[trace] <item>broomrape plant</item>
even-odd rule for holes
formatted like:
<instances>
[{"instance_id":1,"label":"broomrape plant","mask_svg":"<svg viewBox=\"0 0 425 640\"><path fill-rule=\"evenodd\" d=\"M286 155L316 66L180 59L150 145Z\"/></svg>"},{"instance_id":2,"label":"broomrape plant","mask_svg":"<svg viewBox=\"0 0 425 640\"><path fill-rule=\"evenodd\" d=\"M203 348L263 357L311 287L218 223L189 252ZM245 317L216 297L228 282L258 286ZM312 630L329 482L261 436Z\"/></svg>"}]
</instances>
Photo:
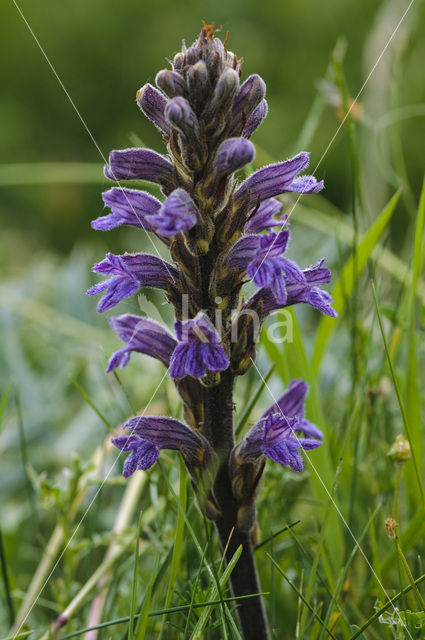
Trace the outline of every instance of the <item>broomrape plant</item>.
<instances>
[{"instance_id":1,"label":"broomrape plant","mask_svg":"<svg viewBox=\"0 0 425 640\"><path fill-rule=\"evenodd\" d=\"M167 147L167 156L142 147L112 151L104 173L110 180L146 180L160 185L165 200L161 201L144 191L116 186L103 193L103 200L112 212L91 222L94 229L107 230L126 224L152 233L168 247L171 262L143 253L106 256L93 270L109 277L87 291L89 295L103 293L97 311L104 312L143 287L161 288L175 311L175 336L154 320L130 314L110 318L110 323L125 345L110 357L108 372L127 365L133 352L145 353L163 362L174 381L183 403L185 422L162 416L133 417L123 425L128 434L112 439L116 447L129 453L124 465L124 477L153 466L163 448L181 452L204 512L214 521L229 560L240 545L244 548L230 578L235 597L260 592L251 542L256 521L255 497L267 458L300 473L303 467L300 451L318 447L323 440L320 430L304 418L303 403L308 389L305 382L294 379L280 399L270 407L238 444L234 440L232 391L235 377L246 373L255 361L256 342L262 322L276 310L303 302L335 318L331 297L318 286L330 282L330 271L323 265L324 259L303 269L285 256L290 237L287 215L277 218L282 206L276 196L286 192L315 193L324 187L311 175L300 175L309 163L309 154L303 151L291 159L264 167L242 181L234 174L254 160L255 148L249 138L267 116L266 85L258 75L251 75L241 84L241 62L214 33L213 25L205 25L195 43L175 55L171 69L160 71L156 77L157 89L148 83L137 92L137 105L159 130ZM260 597L239 601L238 610L243 638L268 638L267 624ZM250 278L259 290L246 300L240 290Z\"/></svg>"}]
</instances>

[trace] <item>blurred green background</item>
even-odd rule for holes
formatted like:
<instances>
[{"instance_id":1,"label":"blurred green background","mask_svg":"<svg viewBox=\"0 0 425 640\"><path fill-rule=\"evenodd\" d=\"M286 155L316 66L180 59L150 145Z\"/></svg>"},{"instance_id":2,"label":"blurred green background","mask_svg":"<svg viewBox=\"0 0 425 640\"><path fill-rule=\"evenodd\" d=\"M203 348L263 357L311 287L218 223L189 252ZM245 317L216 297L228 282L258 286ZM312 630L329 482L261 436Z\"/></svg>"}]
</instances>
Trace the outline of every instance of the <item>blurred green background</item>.
<instances>
[{"instance_id":1,"label":"blurred green background","mask_svg":"<svg viewBox=\"0 0 425 640\"><path fill-rule=\"evenodd\" d=\"M400 0L390 2L329 0L325 2L303 1L248 0L156 2L93 0L45 0L38 2L23 0L18 4L105 157L111 149L133 145L136 136L149 146L161 151L161 138L135 105L136 90L147 81L154 82L155 74L179 48L182 37L189 45L198 33L202 18L230 31L229 48L244 58L244 76L257 71L268 85L269 115L253 139L276 160L295 153L298 136L320 86L336 43L343 38L346 48L344 67L350 92L356 95L408 4ZM67 253L77 241L100 242L88 223L101 212L102 158L45 60L12 0L2 3L0 134L1 161L0 172L0 217L3 230L2 253L7 266L24 263L30 254L41 247ZM391 128L391 123L380 123L381 116L391 110L425 102L425 84L423 80L424 41L421 37L425 24L423 3L415 2L360 97L368 148L365 177L369 191L367 201L372 219L387 197L388 176L393 178L385 150L381 149L382 157L370 157L378 127ZM318 168L317 177L326 179L326 198L348 213L351 206L351 182L349 164L341 130ZM406 170L412 190L417 193L422 177L424 115L398 121L399 143L409 151L405 156ZM318 162L339 125L337 110L329 105L310 144L313 168ZM69 166L43 167L37 163L84 163L100 164L72 170L84 175L83 183L73 182ZM124 248L115 232L106 239L116 250ZM327 86L324 93L332 104L332 90ZM4 166L35 162L37 166Z\"/></svg>"}]
</instances>

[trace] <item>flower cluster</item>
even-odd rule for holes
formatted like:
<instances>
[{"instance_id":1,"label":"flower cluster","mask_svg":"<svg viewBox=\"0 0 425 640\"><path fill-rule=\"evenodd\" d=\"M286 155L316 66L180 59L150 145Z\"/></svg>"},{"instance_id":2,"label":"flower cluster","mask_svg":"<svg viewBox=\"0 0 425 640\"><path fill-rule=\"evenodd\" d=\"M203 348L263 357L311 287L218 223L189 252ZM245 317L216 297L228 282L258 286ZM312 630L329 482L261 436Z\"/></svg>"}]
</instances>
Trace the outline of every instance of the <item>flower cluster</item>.
<instances>
[{"instance_id":1,"label":"flower cluster","mask_svg":"<svg viewBox=\"0 0 425 640\"><path fill-rule=\"evenodd\" d=\"M162 241L170 252L170 261L145 253L117 255L110 253L92 269L108 278L88 290L89 295L103 293L97 311L104 312L145 286L162 289L175 310L175 334L152 320L127 313L110 319L110 323L124 344L110 359L107 371L126 366L133 351L159 359L169 370L183 401L186 424L172 418L151 416L132 418L124 425L130 432L113 440L118 448L130 453L123 468L126 477L138 469L149 469L163 448L180 451L193 478L208 467L214 457L227 466L234 498L240 505L253 496L267 458L300 472L303 466L299 451L320 446L322 433L303 417L303 402L308 388L303 381L292 381L285 395L268 410L237 445L224 427L226 402L213 404L212 398L221 398L217 390L230 389L234 376L243 374L255 361L255 339L252 322L255 313L261 323L273 311L299 303L306 303L328 315L336 316L329 294L318 286L330 281L330 271L323 265L324 259L303 269L286 256L290 235L287 216L279 216L282 204L276 197L284 193L314 193L323 189L323 182L302 173L307 167L310 155L304 151L289 159L261 168L242 180L238 172L255 160L255 147L249 139L267 115L266 83L255 73L241 83L241 61L215 36L212 27L205 25L195 43L175 55L170 69L158 72L155 87L148 83L137 92L137 105L161 133L168 152L164 155L142 147L111 152L104 175L118 184L103 194L103 199L110 212L92 222L93 229L106 231L124 225L135 226ZM164 197L160 200L141 190L120 186L122 180L143 180L158 184ZM259 288L248 300L243 296L242 287L248 278ZM214 485L210 493L220 514L220 498L214 499Z\"/></svg>"}]
</instances>

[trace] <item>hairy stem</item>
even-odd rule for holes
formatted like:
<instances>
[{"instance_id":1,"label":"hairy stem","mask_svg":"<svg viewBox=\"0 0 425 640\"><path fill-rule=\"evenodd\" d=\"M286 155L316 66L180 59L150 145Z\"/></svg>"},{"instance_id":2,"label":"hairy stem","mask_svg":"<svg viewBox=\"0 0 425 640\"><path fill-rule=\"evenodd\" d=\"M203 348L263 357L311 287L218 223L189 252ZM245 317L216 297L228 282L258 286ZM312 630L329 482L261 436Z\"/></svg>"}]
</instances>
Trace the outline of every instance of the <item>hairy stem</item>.
<instances>
[{"instance_id":1,"label":"hairy stem","mask_svg":"<svg viewBox=\"0 0 425 640\"><path fill-rule=\"evenodd\" d=\"M234 444L233 417L233 375L228 371L224 371L220 382L217 386L204 389L204 424L205 432L221 461L214 485L214 494L223 516L215 522L223 550L227 545L226 558L229 562L237 548L242 545L242 553L231 575L231 584L233 593L235 597L258 593L260 590L250 533L239 531L237 525L238 503L234 500L229 472L229 457ZM261 596L246 600L240 600L238 606L238 613L244 640L267 640L268 635L266 618Z\"/></svg>"}]
</instances>

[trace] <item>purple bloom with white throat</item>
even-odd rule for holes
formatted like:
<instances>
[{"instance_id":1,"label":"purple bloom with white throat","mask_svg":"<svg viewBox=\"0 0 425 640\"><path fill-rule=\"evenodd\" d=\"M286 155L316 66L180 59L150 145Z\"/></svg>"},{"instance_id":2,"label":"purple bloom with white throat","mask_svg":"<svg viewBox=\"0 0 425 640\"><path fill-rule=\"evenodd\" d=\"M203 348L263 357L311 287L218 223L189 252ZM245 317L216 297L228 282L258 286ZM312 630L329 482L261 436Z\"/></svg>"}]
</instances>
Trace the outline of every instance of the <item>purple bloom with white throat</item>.
<instances>
[{"instance_id":1,"label":"purple bloom with white throat","mask_svg":"<svg viewBox=\"0 0 425 640\"><path fill-rule=\"evenodd\" d=\"M125 254L120 256L108 253L105 259L93 267L94 272L112 276L108 279L91 287L87 292L88 295L94 295L106 291L97 308L98 312L103 312L111 308L125 298L130 296L144 286L165 289L178 275L177 270L169 263L158 257L148 254Z\"/></svg>"},{"instance_id":2,"label":"purple bloom with white throat","mask_svg":"<svg viewBox=\"0 0 425 640\"><path fill-rule=\"evenodd\" d=\"M208 442L200 433L196 432L180 421L169 417L161 417L150 416L146 417L135 417L126 422L123 427L129 429L130 435L117 437L112 440L113 444L119 449L130 453L124 464L123 471L124 477L129 477L137 470L147 470L155 463L158 458L161 449L176 450L181 452L185 458L189 460L193 467L204 467L208 464L213 452Z\"/></svg>"},{"instance_id":3,"label":"purple bloom with white throat","mask_svg":"<svg viewBox=\"0 0 425 640\"><path fill-rule=\"evenodd\" d=\"M172 355L170 363L170 377L175 378L182 378L189 375L195 378L200 378L204 376L207 370L214 372L225 370L229 365L229 361L220 342L220 338L214 326L205 313L200 311L194 319L176 322L175 326L177 337L179 342Z\"/></svg>"},{"instance_id":4,"label":"purple bloom with white throat","mask_svg":"<svg viewBox=\"0 0 425 640\"><path fill-rule=\"evenodd\" d=\"M296 263L281 256L287 249L290 233L287 229L278 233L272 233L264 235L247 235L238 240L229 253L228 260L229 267L245 269L256 285L263 288L270 288L277 302L284 305L287 299L286 281L290 280L305 284L305 277Z\"/></svg>"},{"instance_id":5,"label":"purple bloom with white throat","mask_svg":"<svg viewBox=\"0 0 425 640\"><path fill-rule=\"evenodd\" d=\"M195 204L189 194L183 188L178 188L172 192L162 205L155 215L149 217L148 221L158 234L167 237L175 235L181 231L189 230L196 225L197 219L197 209Z\"/></svg>"},{"instance_id":6,"label":"purple bloom with white throat","mask_svg":"<svg viewBox=\"0 0 425 640\"><path fill-rule=\"evenodd\" d=\"M108 373L118 367L122 368L126 366L130 358L131 352L136 352L148 355L161 361L168 367L169 365L171 356L177 344L175 338L160 324L150 319L130 314L124 314L117 317L112 317L109 321L111 326L117 333L122 341L126 343L124 347L115 352L110 359L107 370Z\"/></svg>"},{"instance_id":7,"label":"purple bloom with white throat","mask_svg":"<svg viewBox=\"0 0 425 640\"><path fill-rule=\"evenodd\" d=\"M111 213L105 216L100 217L92 221L91 226L97 230L110 230L123 225L135 226L147 230L151 229L146 217L155 215L161 206L161 202L158 199L143 191L119 187L115 187L101 194L106 206L110 207Z\"/></svg>"}]
</instances>

